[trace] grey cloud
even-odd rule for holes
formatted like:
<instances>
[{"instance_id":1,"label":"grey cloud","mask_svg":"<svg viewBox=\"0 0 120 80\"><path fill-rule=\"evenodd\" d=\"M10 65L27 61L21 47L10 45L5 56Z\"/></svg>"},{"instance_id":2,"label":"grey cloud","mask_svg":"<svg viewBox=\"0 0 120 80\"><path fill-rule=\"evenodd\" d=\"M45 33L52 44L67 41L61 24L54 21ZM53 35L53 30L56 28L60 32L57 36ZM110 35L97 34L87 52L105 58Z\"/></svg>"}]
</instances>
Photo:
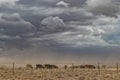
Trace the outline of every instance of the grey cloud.
<instances>
[{"instance_id":1,"label":"grey cloud","mask_svg":"<svg viewBox=\"0 0 120 80\"><path fill-rule=\"evenodd\" d=\"M8 21L16 21L14 22L18 21L21 21L22 20L19 15L20 14L15 13L11 15L5 14L1 16L1 19Z\"/></svg>"},{"instance_id":2,"label":"grey cloud","mask_svg":"<svg viewBox=\"0 0 120 80\"><path fill-rule=\"evenodd\" d=\"M15 5L15 2L19 0L1 0L0 2L0 6L3 5Z\"/></svg>"},{"instance_id":3,"label":"grey cloud","mask_svg":"<svg viewBox=\"0 0 120 80\"><path fill-rule=\"evenodd\" d=\"M31 43L26 40L28 39L25 39L19 36L13 36L2 34L1 33L0 42L1 43L2 43L0 47L4 50L4 49L8 48L7 49L15 48L19 49L23 49L29 47L33 46L32 45Z\"/></svg>"},{"instance_id":4,"label":"grey cloud","mask_svg":"<svg viewBox=\"0 0 120 80\"><path fill-rule=\"evenodd\" d=\"M24 34L30 32L32 32L34 30L34 26L29 22L25 21L21 19L20 18L18 15L16 15L12 14L14 15L9 15L5 16L5 15L1 17L0 22L0 28L4 30L4 33L11 35L19 35ZM9 26L8 27L8 25L9 25Z\"/></svg>"},{"instance_id":5,"label":"grey cloud","mask_svg":"<svg viewBox=\"0 0 120 80\"><path fill-rule=\"evenodd\" d=\"M77 7L81 7L85 5L87 0L62 0L68 3L70 3L70 6L74 7L75 6Z\"/></svg>"},{"instance_id":6,"label":"grey cloud","mask_svg":"<svg viewBox=\"0 0 120 80\"><path fill-rule=\"evenodd\" d=\"M25 0L20 0L16 3L19 4L20 4L28 6L42 6L55 7L57 5L55 4L61 1L62 0L34 0L34 2L31 0L32 1L28 0L24 1ZM63 0L64 2L69 3L71 7L76 6L76 7L80 7L84 5L86 1L87 0Z\"/></svg>"},{"instance_id":7,"label":"grey cloud","mask_svg":"<svg viewBox=\"0 0 120 80\"><path fill-rule=\"evenodd\" d=\"M7 40L5 43L5 47L9 49L13 48L22 49L32 47L32 44L30 42L23 38L19 39Z\"/></svg>"},{"instance_id":8,"label":"grey cloud","mask_svg":"<svg viewBox=\"0 0 120 80\"><path fill-rule=\"evenodd\" d=\"M90 19L95 19L95 16L89 12L88 12L81 8L72 8L67 12L66 13L68 14L63 14L59 16L66 21L79 21L84 22Z\"/></svg>"},{"instance_id":9,"label":"grey cloud","mask_svg":"<svg viewBox=\"0 0 120 80\"><path fill-rule=\"evenodd\" d=\"M72 27L69 27L65 24L63 20L58 17L54 17L50 16L51 17L48 17L42 20L41 23L43 26L42 27L42 31L49 32L62 32L66 30L68 30Z\"/></svg>"},{"instance_id":10,"label":"grey cloud","mask_svg":"<svg viewBox=\"0 0 120 80\"><path fill-rule=\"evenodd\" d=\"M55 6L55 4L60 0L34 0L34 2L31 0L20 0L15 3L17 4L21 4L27 6L49 6L47 7L52 6L50 7Z\"/></svg>"},{"instance_id":11,"label":"grey cloud","mask_svg":"<svg viewBox=\"0 0 120 80\"><path fill-rule=\"evenodd\" d=\"M33 36L29 34L32 33L34 33L35 30L34 25L31 24L31 23L24 20L19 16L20 15L16 13L14 14L1 14L0 21L0 33L1 37L0 38L0 42L3 42L4 43L3 47L6 48L4 47L12 48L16 48L21 49L26 47L30 47L32 43L31 44L28 40L27 42L28 37Z\"/></svg>"},{"instance_id":12,"label":"grey cloud","mask_svg":"<svg viewBox=\"0 0 120 80\"><path fill-rule=\"evenodd\" d=\"M24 56L24 58L28 57L28 61L29 61L29 57L31 58L33 57L33 53L35 54L34 58L38 57L38 61L39 59L42 54L46 55L48 55L44 57L53 56L50 58L58 58L59 56L62 60L64 55L69 56L73 59L73 56L79 59L75 61L77 61L82 58L88 59L90 55L91 59L95 58L92 56L97 56L96 58L100 57L105 59L106 58L113 53L119 54L120 42L120 30L119 26L120 21L119 17L120 13L120 4L119 0L19 0L16 2L13 0L14 1L9 3L8 4L9 0L2 0L3 1L8 1L1 4L0 0L0 51L4 48L6 52L2 53L7 55L9 55L8 54L13 56L17 53ZM18 51L13 50L10 54L8 50L12 48L16 48L22 50L20 54L18 49ZM30 54L25 56L24 55L25 53ZM87 55L87 58L83 57ZM52 54L52 53L56 53L57 54ZM64 58L68 58L69 57L64 57ZM31 55L32 57L29 56ZM43 60L43 55L42 58Z\"/></svg>"},{"instance_id":13,"label":"grey cloud","mask_svg":"<svg viewBox=\"0 0 120 80\"><path fill-rule=\"evenodd\" d=\"M105 0L107 1L101 0L87 0L86 4L87 2L87 9L96 15L103 15L110 16L117 17L117 13L119 10L118 4L117 6L114 2L111 1L113 0ZM96 3L97 3L97 4L96 5Z\"/></svg>"},{"instance_id":14,"label":"grey cloud","mask_svg":"<svg viewBox=\"0 0 120 80\"><path fill-rule=\"evenodd\" d=\"M91 45L95 46L99 46L97 45L101 46L104 45L102 46L107 46L108 44L108 43L104 41L105 40L101 38L101 35L104 34L104 31L100 29L89 26L88 27L86 26L79 26L77 27L75 26L73 27L77 29L72 31L71 30L69 31L59 33L55 33L42 36L41 36L37 38L34 38L31 40L36 41L46 41L44 40L48 41L49 40L52 44L52 42L56 42L57 43L52 45L57 45L61 46L59 45L64 45L64 47L69 47L67 46L72 47L78 47L89 46L93 46Z\"/></svg>"},{"instance_id":15,"label":"grey cloud","mask_svg":"<svg viewBox=\"0 0 120 80\"><path fill-rule=\"evenodd\" d=\"M84 22L76 21L70 21L68 22L67 23L67 24L72 25L92 25L92 23L88 21Z\"/></svg>"},{"instance_id":16,"label":"grey cloud","mask_svg":"<svg viewBox=\"0 0 120 80\"><path fill-rule=\"evenodd\" d=\"M11 37L11 38L16 36L17 35L24 39L27 44L27 40L29 40L28 35L30 38L34 38L43 36L47 35L48 34L56 34L60 36L62 32L63 33L66 32L73 31L74 35L73 37L73 34L65 35L63 36L69 36L73 38L73 40L69 41L71 42L69 43L76 42L80 43L81 38L74 39L74 37L75 36L81 35L88 36L85 38L86 42L84 43L87 43L87 40L89 45L89 42L88 40L92 39L90 43L94 44L92 41L96 40L96 45L98 39L98 45L101 40L100 45L103 40L103 44L105 40L99 37L104 35L107 31L108 30L101 28L101 29L97 26L100 25L105 25L110 24L111 19L116 20L116 18L113 19L112 17L117 16L118 9L118 5L116 3L112 3L112 1L111 0L101 1L95 0L100 3L96 5L93 0L62 0L62 2L66 3L67 4L62 4L56 5L61 2L61 0L33 0L35 1L27 0L19 0L13 5L8 5L10 6L4 5L3 4L0 8L0 12L3 14L0 20L1 25L0 26L0 32L3 34L12 36ZM62 39L57 41L62 44L63 43L68 43L66 42L61 42L65 40L67 41L66 38L64 38ZM28 41L29 45L33 43ZM48 43L51 43L53 41L48 41ZM20 39L18 42L22 42ZM58 7L62 5L63 7ZM12 14L14 15L9 15L7 14ZM13 14L14 13L18 13L17 14ZM117 0L115 1L118 2ZM104 1L104 5L103 3ZM8 26L9 24L9 28ZM89 29L88 27L89 25Z\"/></svg>"},{"instance_id":17,"label":"grey cloud","mask_svg":"<svg viewBox=\"0 0 120 80\"><path fill-rule=\"evenodd\" d=\"M57 26L60 27L64 27L65 25L63 21L63 20L58 17L54 17L50 16L50 17L44 19L41 23L44 25L48 26L49 27L53 27L54 29L54 25L56 28Z\"/></svg>"},{"instance_id":18,"label":"grey cloud","mask_svg":"<svg viewBox=\"0 0 120 80\"><path fill-rule=\"evenodd\" d=\"M104 30L105 30L105 34L102 36L104 40L110 44L113 44L119 46L120 42L119 43L120 38L119 34L120 35L119 27L119 23L115 23L117 24L112 25L114 24L109 25L105 26L107 25L99 27Z\"/></svg>"},{"instance_id":19,"label":"grey cloud","mask_svg":"<svg viewBox=\"0 0 120 80\"><path fill-rule=\"evenodd\" d=\"M83 22L91 19L95 19L96 17L91 13L87 11L82 8L73 7L65 8L61 8L58 7L54 8L44 8L41 10L40 11L38 7L37 10L36 9L33 13L33 15L44 16L48 16L46 17L51 16L57 16L61 18L66 22L71 21L79 21Z\"/></svg>"},{"instance_id":20,"label":"grey cloud","mask_svg":"<svg viewBox=\"0 0 120 80\"><path fill-rule=\"evenodd\" d=\"M17 5L17 2L16 5L12 6L13 7L2 6L0 11L6 13L13 13L15 12L19 13L22 18L28 21L37 26L38 26L40 21L44 18L50 16L57 16L61 17L64 21L75 21L73 20L77 21L78 20L84 22L86 20L95 18L93 15L86 11L82 8L72 7L64 8L53 6L55 7L40 6L32 6L34 5L29 6L29 7L22 4ZM69 5L69 2L73 2L71 1L66 1L64 2L68 2ZM55 1L50 1L53 2ZM24 0L23 2L25 2ZM46 0L45 2L47 2ZM48 2L50 2L49 0ZM57 2L59 2L58 0ZM56 3L55 4L56 6Z\"/></svg>"},{"instance_id":21,"label":"grey cloud","mask_svg":"<svg viewBox=\"0 0 120 80\"><path fill-rule=\"evenodd\" d=\"M85 9L81 10L81 8L71 7L65 8L61 8L54 6L55 7L41 6L36 6L32 5L29 7L25 6L22 4L20 4L24 7L22 9L24 10L21 12L28 12L24 14L20 13L23 15L31 13L31 16L37 15L38 16L62 16L62 18L66 19L68 18L64 18L64 17L68 17L69 18L70 17L70 19L68 19L69 21L71 19L72 21L72 19L75 20L77 20L74 18L81 19L81 17L82 17L82 19L85 17L85 18L88 17L86 18L90 18L92 17L88 16L82 15L82 13L83 11L83 15L84 13L85 12L85 14L89 12L86 12L83 10ZM81 3L86 1L84 0L75 1L69 0L64 1L68 4L72 4L77 5L75 4L74 3L74 2L77 3ZM33 2L35 2L37 3L40 2L40 3L44 2L53 3L54 5L55 5L60 2L59 0L57 1L53 0L55 1L46 1L48 0L43 1L39 1L37 2L37 0ZM24 1L20 0L20 2L26 2L26 1ZM32 2L33 1L27 1L28 4L28 2ZM85 16L83 18L82 16ZM52 2L57 2L55 3Z\"/></svg>"}]
</instances>

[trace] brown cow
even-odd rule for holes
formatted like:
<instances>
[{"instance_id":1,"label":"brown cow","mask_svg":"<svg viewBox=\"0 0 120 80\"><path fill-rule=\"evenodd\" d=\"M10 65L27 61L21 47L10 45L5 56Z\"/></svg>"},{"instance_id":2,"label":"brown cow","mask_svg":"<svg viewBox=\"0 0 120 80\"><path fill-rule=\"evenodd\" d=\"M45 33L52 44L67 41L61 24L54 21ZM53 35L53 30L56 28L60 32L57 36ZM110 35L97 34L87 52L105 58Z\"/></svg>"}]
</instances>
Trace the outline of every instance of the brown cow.
<instances>
[{"instance_id":1,"label":"brown cow","mask_svg":"<svg viewBox=\"0 0 120 80\"><path fill-rule=\"evenodd\" d=\"M81 65L80 68L84 68L93 69L97 68L93 65Z\"/></svg>"},{"instance_id":2,"label":"brown cow","mask_svg":"<svg viewBox=\"0 0 120 80\"><path fill-rule=\"evenodd\" d=\"M43 69L45 67L41 64L36 64L36 69Z\"/></svg>"}]
</instances>

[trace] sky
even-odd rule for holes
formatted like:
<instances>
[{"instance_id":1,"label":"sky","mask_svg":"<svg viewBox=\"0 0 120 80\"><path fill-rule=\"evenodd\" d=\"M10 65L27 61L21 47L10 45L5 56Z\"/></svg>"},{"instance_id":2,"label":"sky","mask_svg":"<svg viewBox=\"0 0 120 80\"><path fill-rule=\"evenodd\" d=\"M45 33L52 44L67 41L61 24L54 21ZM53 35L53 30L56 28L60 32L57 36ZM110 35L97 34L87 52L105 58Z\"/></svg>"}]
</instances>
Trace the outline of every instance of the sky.
<instances>
[{"instance_id":1,"label":"sky","mask_svg":"<svg viewBox=\"0 0 120 80\"><path fill-rule=\"evenodd\" d=\"M75 63L98 62L118 62L120 59L120 0L0 0L0 62L2 63L13 62L13 61L17 63Z\"/></svg>"}]
</instances>

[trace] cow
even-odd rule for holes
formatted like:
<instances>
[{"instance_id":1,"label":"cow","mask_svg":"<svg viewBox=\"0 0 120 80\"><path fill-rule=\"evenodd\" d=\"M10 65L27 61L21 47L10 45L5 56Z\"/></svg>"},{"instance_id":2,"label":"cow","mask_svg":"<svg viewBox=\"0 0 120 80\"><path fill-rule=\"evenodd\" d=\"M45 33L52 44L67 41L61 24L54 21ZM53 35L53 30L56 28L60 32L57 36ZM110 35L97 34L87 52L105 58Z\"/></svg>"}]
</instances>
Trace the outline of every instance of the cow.
<instances>
[{"instance_id":1,"label":"cow","mask_svg":"<svg viewBox=\"0 0 120 80\"><path fill-rule=\"evenodd\" d=\"M45 64L44 67L44 68L49 69L58 69L58 66L49 64Z\"/></svg>"},{"instance_id":2,"label":"cow","mask_svg":"<svg viewBox=\"0 0 120 80\"><path fill-rule=\"evenodd\" d=\"M83 65L81 65L80 68L82 68L82 69L86 67Z\"/></svg>"},{"instance_id":3,"label":"cow","mask_svg":"<svg viewBox=\"0 0 120 80\"><path fill-rule=\"evenodd\" d=\"M45 67L41 64L36 64L36 69L43 69Z\"/></svg>"},{"instance_id":4,"label":"cow","mask_svg":"<svg viewBox=\"0 0 120 80\"><path fill-rule=\"evenodd\" d=\"M97 68L93 65L81 65L80 68L84 68L93 69Z\"/></svg>"}]
</instances>

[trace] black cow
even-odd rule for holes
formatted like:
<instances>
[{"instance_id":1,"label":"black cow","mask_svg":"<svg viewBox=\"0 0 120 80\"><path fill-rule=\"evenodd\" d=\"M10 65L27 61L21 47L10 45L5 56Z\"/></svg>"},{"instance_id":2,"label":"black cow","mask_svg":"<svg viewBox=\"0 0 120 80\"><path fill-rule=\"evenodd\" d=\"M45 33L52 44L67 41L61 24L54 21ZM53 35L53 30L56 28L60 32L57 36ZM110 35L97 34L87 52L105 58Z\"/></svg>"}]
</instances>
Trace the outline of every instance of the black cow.
<instances>
[{"instance_id":1,"label":"black cow","mask_svg":"<svg viewBox=\"0 0 120 80\"><path fill-rule=\"evenodd\" d=\"M47 69L58 69L58 66L49 64L45 64L44 67Z\"/></svg>"},{"instance_id":2,"label":"black cow","mask_svg":"<svg viewBox=\"0 0 120 80\"><path fill-rule=\"evenodd\" d=\"M83 65L81 65L80 68L85 68L85 66Z\"/></svg>"},{"instance_id":3,"label":"black cow","mask_svg":"<svg viewBox=\"0 0 120 80\"><path fill-rule=\"evenodd\" d=\"M43 69L45 67L41 64L36 64L36 69Z\"/></svg>"}]
</instances>

